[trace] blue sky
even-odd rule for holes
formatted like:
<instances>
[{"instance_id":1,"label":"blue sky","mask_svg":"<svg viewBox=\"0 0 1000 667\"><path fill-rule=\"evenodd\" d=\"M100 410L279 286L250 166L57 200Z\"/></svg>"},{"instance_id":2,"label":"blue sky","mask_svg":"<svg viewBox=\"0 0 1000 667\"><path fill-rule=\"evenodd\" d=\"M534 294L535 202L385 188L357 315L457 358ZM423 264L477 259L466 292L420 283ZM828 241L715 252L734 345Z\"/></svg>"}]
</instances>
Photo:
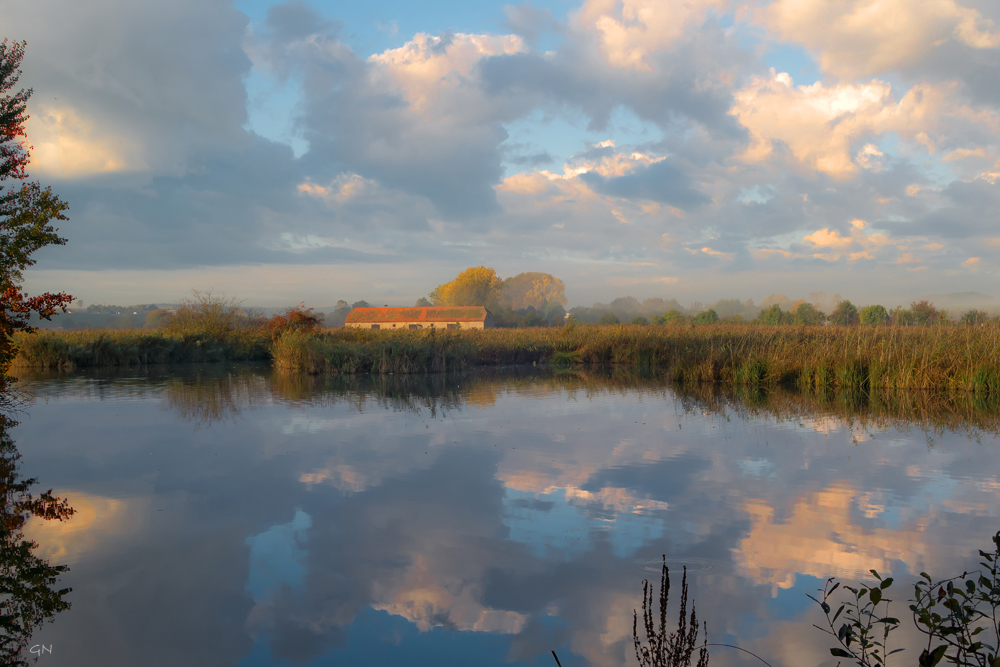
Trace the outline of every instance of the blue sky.
<instances>
[{"instance_id":1,"label":"blue sky","mask_svg":"<svg viewBox=\"0 0 1000 667\"><path fill-rule=\"evenodd\" d=\"M28 280L29 289L68 290L87 303L173 301L198 288L233 295L259 305L329 305L340 298L406 305L469 266L490 265L502 276L544 270L564 280L571 306L623 296L677 298L683 303L784 294L793 300L821 290L865 302L905 303L922 295L974 291L992 294L1000 247L994 212L1000 200L1000 9L992 2L950 0L929 6L897 0L686 0L557 0L528 4L437 2L263 2L259 0L181 0L169 4L100 0L83 9L67 0L1 1L7 38L28 40L22 83L34 89L28 133L35 150L30 175L51 186L71 205L66 247L45 249Z\"/></svg>"}]
</instances>

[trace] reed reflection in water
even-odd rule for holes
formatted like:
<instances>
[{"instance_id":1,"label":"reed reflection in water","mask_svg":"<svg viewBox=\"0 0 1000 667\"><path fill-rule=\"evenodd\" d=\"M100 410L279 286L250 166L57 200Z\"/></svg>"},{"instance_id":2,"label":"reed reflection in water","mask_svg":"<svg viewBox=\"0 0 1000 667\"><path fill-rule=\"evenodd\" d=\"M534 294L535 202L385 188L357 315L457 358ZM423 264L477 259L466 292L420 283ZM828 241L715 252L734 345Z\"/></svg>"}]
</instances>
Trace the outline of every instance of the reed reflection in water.
<instances>
[{"instance_id":1,"label":"reed reflection in water","mask_svg":"<svg viewBox=\"0 0 1000 667\"><path fill-rule=\"evenodd\" d=\"M997 410L983 401L922 393L901 395L681 392L654 375L599 368L566 373L515 368L454 375L319 378L275 375L265 369L233 367L181 373L53 376L33 378L32 465L95 508L91 527L63 545L73 562L74 611L50 633L83 656L101 649L108 665L207 664L551 665L553 648L564 665L633 665L632 612L641 602L639 583L666 558L672 569L687 566L692 595L714 641L744 645L776 665L821 664L830 657L823 638L810 635L811 593L825 576L862 577L870 567L895 574L903 588L908 573L961 571L998 519ZM711 664L742 664L737 656L713 652ZM185 648L165 647L165 635L190 637ZM70 432L90 438L69 448Z\"/></svg>"}]
</instances>

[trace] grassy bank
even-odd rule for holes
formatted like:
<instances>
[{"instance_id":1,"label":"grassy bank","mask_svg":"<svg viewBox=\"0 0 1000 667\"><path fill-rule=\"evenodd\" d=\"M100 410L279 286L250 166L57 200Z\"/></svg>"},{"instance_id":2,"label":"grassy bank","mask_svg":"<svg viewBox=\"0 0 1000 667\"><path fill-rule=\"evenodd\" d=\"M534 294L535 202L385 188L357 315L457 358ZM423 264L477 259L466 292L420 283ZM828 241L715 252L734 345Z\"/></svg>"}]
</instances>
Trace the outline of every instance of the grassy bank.
<instances>
[{"instance_id":1,"label":"grassy bank","mask_svg":"<svg viewBox=\"0 0 1000 667\"><path fill-rule=\"evenodd\" d=\"M161 331L127 330L85 330L81 331L42 331L32 334L17 334L14 341L18 351L13 367L68 369L111 366L136 366L141 365L264 359L270 358L270 339L266 336L231 338L191 335Z\"/></svg>"},{"instance_id":2,"label":"grassy bank","mask_svg":"<svg viewBox=\"0 0 1000 667\"><path fill-rule=\"evenodd\" d=\"M265 334L226 339L161 332L99 331L75 332L46 332L20 337L17 365L54 368L271 358L278 370L319 374L400 374L462 370L469 367L543 363L557 366L600 364L662 369L680 384L761 387L792 385L821 391L830 388L869 391L882 388L966 390L981 394L1000 393L1000 329L989 327L776 327L739 325L699 326L592 326L474 331L380 331L345 329L317 332L290 331L272 340Z\"/></svg>"}]
</instances>

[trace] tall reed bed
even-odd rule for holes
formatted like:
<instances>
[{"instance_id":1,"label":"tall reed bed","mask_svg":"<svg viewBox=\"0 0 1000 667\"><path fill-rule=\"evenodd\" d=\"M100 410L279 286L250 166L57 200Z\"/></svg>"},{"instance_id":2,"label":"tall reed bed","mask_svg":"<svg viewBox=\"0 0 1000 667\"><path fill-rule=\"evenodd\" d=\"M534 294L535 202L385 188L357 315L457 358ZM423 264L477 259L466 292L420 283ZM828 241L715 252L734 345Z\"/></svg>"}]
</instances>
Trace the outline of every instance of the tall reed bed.
<instances>
[{"instance_id":1,"label":"tall reed bed","mask_svg":"<svg viewBox=\"0 0 1000 667\"><path fill-rule=\"evenodd\" d=\"M567 326L562 328L398 331L343 329L316 332L292 330L275 337L267 328L241 325L223 328L214 334L194 325L178 331L103 331L47 332L19 336L17 365L55 368L271 358L278 370L323 374L400 374L451 371L477 366L503 366L537 363L566 367L595 364L660 369L678 383L765 388L788 384L820 392L830 388L870 391L881 388L966 390L981 395L1000 394L1000 327L774 327L746 325L668 326Z\"/></svg>"},{"instance_id":2,"label":"tall reed bed","mask_svg":"<svg viewBox=\"0 0 1000 667\"><path fill-rule=\"evenodd\" d=\"M80 331L42 331L32 334L15 334L16 355L13 367L27 367L65 369L110 366L135 366L139 365L262 359L270 358L269 339L263 334L256 341L218 339L205 336L192 336L162 331L122 330L84 330Z\"/></svg>"},{"instance_id":3,"label":"tall reed bed","mask_svg":"<svg viewBox=\"0 0 1000 667\"><path fill-rule=\"evenodd\" d=\"M553 365L602 364L664 369L679 383L769 387L792 384L816 390L833 387L866 390L878 388L934 389L960 389L986 394L1000 392L1000 330L990 327L771 327L747 325L711 326L587 326L529 329L498 329L479 331L381 331L346 329L319 334L289 333L277 340L272 351L277 369L323 373L403 373L456 370L464 367L548 362Z\"/></svg>"}]
</instances>

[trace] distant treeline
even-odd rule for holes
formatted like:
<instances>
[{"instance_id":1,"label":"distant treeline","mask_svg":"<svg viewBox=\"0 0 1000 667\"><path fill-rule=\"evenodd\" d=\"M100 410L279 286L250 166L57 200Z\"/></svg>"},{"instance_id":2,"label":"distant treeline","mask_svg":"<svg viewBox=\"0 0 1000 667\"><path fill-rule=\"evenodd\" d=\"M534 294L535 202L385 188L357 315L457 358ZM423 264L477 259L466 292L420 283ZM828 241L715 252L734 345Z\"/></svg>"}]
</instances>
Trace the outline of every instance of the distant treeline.
<instances>
[{"instance_id":1,"label":"distant treeline","mask_svg":"<svg viewBox=\"0 0 1000 667\"><path fill-rule=\"evenodd\" d=\"M161 328L172 307L161 307L155 304L136 304L125 306L106 304L93 304L85 308L70 306L66 313L59 313L51 321L39 320L37 316L31 318L30 325L42 328L54 328L67 330L86 329L154 329Z\"/></svg>"},{"instance_id":2,"label":"distant treeline","mask_svg":"<svg viewBox=\"0 0 1000 667\"><path fill-rule=\"evenodd\" d=\"M812 302L804 300L792 302L787 297L771 295L759 307L753 300L723 299L707 308L698 302L685 309L674 299L666 300L655 298L640 302L632 297L617 298L609 304L596 304L591 307L574 307L569 312L569 319L580 323L599 324L665 325L674 324L716 324L811 325L833 324L843 326L867 325L872 326L886 325L903 326L961 324L977 325L992 322L1000 324L1000 319L994 318L986 311L971 308L956 316L924 300L912 302L909 308L898 306L890 310L878 304L859 307L835 294L828 313L823 310L823 301Z\"/></svg>"},{"instance_id":3,"label":"distant treeline","mask_svg":"<svg viewBox=\"0 0 1000 667\"><path fill-rule=\"evenodd\" d=\"M628 324L637 325L700 324L837 325L888 325L903 326L1000 323L986 311L973 308L960 313L939 309L926 300L912 302L908 308L900 306L888 309L881 305L856 306L849 300L840 299L829 304L829 312L823 310L823 302L792 301L781 295L771 295L758 306L753 300L723 299L708 306L696 302L685 308L675 299L651 298L641 302L630 296L618 298L607 304L597 303L590 307L578 306L566 311L559 302L531 304L518 308L502 302L491 304L496 326L500 328L515 328L561 326L569 321L582 324ZM81 329L136 329L155 330L166 326L174 307L159 307L154 304L129 306L95 305L61 314L50 322L31 322L44 328ZM333 310L316 313L323 328L338 328L343 326L347 316L353 309L372 306L363 299L350 304L339 299ZM429 300L420 298L416 306L433 306ZM248 308L262 318L264 313Z\"/></svg>"}]
</instances>

